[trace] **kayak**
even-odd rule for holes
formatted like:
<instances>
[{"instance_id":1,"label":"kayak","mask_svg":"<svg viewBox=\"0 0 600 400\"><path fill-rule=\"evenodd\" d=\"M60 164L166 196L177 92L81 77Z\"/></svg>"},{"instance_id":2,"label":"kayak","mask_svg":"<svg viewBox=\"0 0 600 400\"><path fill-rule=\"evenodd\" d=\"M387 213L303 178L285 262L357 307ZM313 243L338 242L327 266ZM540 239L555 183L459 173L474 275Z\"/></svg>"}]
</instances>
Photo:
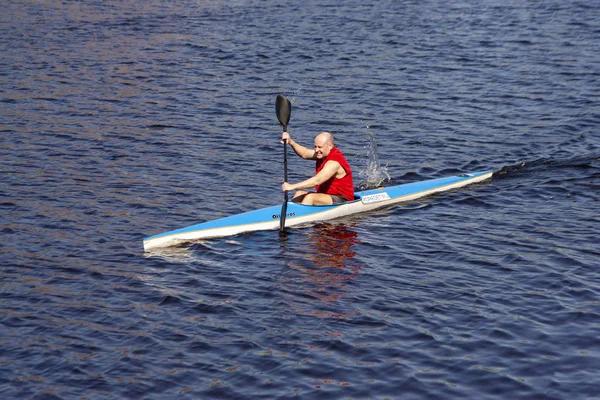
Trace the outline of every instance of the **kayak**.
<instances>
[{"instance_id":1,"label":"kayak","mask_svg":"<svg viewBox=\"0 0 600 400\"><path fill-rule=\"evenodd\" d=\"M355 200L332 205L304 205L288 201L287 206L285 226L289 227L334 219L373 210L394 204L412 201L430 195L462 187L492 178L493 170L476 172L386 187L355 192ZM282 205L277 205L197 224L145 238L143 242L144 250L172 246L186 242L202 239L225 237L253 231L270 230L275 230L279 228Z\"/></svg>"}]
</instances>

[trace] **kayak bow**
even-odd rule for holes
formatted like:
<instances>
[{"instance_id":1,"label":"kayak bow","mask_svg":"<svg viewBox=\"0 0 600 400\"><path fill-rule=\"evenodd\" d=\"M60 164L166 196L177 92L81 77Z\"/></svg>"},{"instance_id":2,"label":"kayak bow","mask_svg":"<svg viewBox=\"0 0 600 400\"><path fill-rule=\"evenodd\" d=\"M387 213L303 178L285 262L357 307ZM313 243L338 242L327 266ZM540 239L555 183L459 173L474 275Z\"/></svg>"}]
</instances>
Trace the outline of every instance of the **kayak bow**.
<instances>
[{"instance_id":1,"label":"kayak bow","mask_svg":"<svg viewBox=\"0 0 600 400\"><path fill-rule=\"evenodd\" d=\"M314 222L329 220L373 210L394 204L411 201L434 194L462 187L492 178L493 171L481 171L472 173L440 178L357 192L353 201L331 205L304 205L297 203L287 202L286 225L288 227ZM148 237L143 240L144 250L169 246L200 239L224 237L252 231L267 230L277 230L280 225L281 206L277 205L198 224Z\"/></svg>"}]
</instances>

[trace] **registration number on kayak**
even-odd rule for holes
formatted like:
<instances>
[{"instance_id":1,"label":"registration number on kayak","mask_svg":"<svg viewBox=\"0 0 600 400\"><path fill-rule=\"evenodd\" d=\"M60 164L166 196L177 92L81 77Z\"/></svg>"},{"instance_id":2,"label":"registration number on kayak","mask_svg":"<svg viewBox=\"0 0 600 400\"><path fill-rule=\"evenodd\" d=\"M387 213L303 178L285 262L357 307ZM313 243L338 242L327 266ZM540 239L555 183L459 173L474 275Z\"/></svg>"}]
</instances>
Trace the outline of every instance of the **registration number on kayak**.
<instances>
[{"instance_id":1,"label":"registration number on kayak","mask_svg":"<svg viewBox=\"0 0 600 400\"><path fill-rule=\"evenodd\" d=\"M389 200L390 198L386 191L381 193L378 193L370 195L364 196L360 200L365 204L375 203L380 201Z\"/></svg>"}]
</instances>

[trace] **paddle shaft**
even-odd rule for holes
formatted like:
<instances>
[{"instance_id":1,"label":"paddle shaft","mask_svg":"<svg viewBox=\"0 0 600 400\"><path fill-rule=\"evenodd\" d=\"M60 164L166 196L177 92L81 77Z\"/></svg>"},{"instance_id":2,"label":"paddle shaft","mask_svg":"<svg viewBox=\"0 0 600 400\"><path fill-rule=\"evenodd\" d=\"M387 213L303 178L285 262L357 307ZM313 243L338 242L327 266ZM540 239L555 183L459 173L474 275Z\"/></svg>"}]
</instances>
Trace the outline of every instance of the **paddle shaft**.
<instances>
[{"instance_id":1,"label":"paddle shaft","mask_svg":"<svg viewBox=\"0 0 600 400\"><path fill-rule=\"evenodd\" d=\"M288 99L281 95L276 97L276 111L277 117L283 129L283 132L287 132L287 126L290 119L292 106ZM280 216L280 232L284 232L286 215L287 213L288 191L284 191L284 199ZM288 178L287 163L287 139L283 139L284 149L284 182L287 182Z\"/></svg>"},{"instance_id":2,"label":"paddle shaft","mask_svg":"<svg viewBox=\"0 0 600 400\"><path fill-rule=\"evenodd\" d=\"M280 231L283 231L285 227L285 222L287 211L288 195L288 191L284 191L284 201L282 205L280 220ZM283 144L284 164L284 182L288 181L287 153L287 139L285 139ZM287 126L283 125L283 132L287 132Z\"/></svg>"}]
</instances>

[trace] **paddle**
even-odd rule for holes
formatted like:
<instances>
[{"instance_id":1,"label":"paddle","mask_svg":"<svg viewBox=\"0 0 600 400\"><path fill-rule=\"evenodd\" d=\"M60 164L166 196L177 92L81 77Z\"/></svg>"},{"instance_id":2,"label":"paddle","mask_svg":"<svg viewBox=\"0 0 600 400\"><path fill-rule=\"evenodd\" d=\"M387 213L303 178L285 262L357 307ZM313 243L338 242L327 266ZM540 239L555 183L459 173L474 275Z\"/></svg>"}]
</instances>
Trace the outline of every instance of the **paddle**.
<instances>
[{"instance_id":1,"label":"paddle","mask_svg":"<svg viewBox=\"0 0 600 400\"><path fill-rule=\"evenodd\" d=\"M289 122L291 114L291 104L288 99L281 95L278 95L276 99L276 114L279 121L283 128L283 132L287 132L287 126ZM283 232L285 227L285 222L287 210L288 195L288 191L284 191L284 200L282 207L280 218L280 232ZM287 140L284 140L284 182L287 182L288 178L287 169Z\"/></svg>"}]
</instances>

